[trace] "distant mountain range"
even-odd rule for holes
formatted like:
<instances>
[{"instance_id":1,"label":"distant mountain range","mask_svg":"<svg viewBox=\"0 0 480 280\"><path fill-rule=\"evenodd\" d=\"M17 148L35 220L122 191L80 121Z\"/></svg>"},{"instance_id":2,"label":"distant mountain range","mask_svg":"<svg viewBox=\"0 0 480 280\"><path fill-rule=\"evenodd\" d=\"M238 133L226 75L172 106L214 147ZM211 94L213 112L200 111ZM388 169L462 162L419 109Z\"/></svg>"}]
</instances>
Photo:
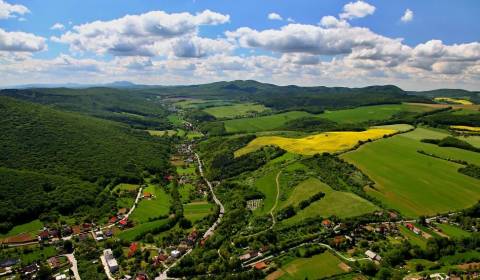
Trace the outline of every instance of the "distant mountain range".
<instances>
[{"instance_id":1,"label":"distant mountain range","mask_svg":"<svg viewBox=\"0 0 480 280\"><path fill-rule=\"evenodd\" d=\"M11 86L6 88L20 89L35 88L81 88L100 87L123 88L137 88L150 87L146 85L140 85L127 81L116 81L111 83L95 84L83 84L75 83L53 84L28 84Z\"/></svg>"}]
</instances>

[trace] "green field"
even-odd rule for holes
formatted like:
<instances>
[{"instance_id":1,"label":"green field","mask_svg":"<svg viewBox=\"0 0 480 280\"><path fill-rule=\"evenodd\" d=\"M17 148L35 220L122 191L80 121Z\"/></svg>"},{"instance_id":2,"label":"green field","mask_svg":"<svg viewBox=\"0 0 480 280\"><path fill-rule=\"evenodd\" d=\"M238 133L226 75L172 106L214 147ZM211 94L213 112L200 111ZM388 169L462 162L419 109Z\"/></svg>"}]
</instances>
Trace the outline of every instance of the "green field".
<instances>
[{"instance_id":1,"label":"green field","mask_svg":"<svg viewBox=\"0 0 480 280\"><path fill-rule=\"evenodd\" d=\"M257 189L265 195L265 199L263 201L262 206L254 210L255 215L261 215L269 213L275 202L277 194L276 179L277 173L278 175L279 170L275 170L268 173L254 182Z\"/></svg>"},{"instance_id":2,"label":"green field","mask_svg":"<svg viewBox=\"0 0 480 280\"><path fill-rule=\"evenodd\" d=\"M243 103L241 104L237 104L226 106L212 107L204 109L203 111L217 118L230 118L249 115L253 113L263 112L269 109L264 106L265 105L250 103Z\"/></svg>"},{"instance_id":3,"label":"green field","mask_svg":"<svg viewBox=\"0 0 480 280\"><path fill-rule=\"evenodd\" d=\"M193 222L200 220L205 217L212 213L213 207L214 206L210 204L206 201L195 201L197 202L193 202L186 204L183 205L184 211L184 216L189 220Z\"/></svg>"},{"instance_id":4,"label":"green field","mask_svg":"<svg viewBox=\"0 0 480 280\"><path fill-rule=\"evenodd\" d=\"M117 190L124 191L134 191L138 190L139 186L140 185L135 184L131 184L121 183L114 187L115 188L111 191L114 192Z\"/></svg>"},{"instance_id":5,"label":"green field","mask_svg":"<svg viewBox=\"0 0 480 280\"><path fill-rule=\"evenodd\" d=\"M374 204L352 193L348 192L335 191L332 188L315 178L311 178L296 186L287 200L281 203L281 208L290 205L297 206L300 201L304 200L321 191L321 192L325 193L325 197L313 203L309 206L302 210L298 211L296 215L281 222L283 223L290 224L302 221L307 218L319 216L324 218L334 215L341 218L356 216L373 212L379 209Z\"/></svg>"},{"instance_id":6,"label":"green field","mask_svg":"<svg viewBox=\"0 0 480 280\"><path fill-rule=\"evenodd\" d=\"M37 219L27 223L15 226L11 230L4 234L0 234L0 238L3 238L12 236L24 233L31 233L35 235L37 234L37 232L43 228L43 223L39 220Z\"/></svg>"},{"instance_id":7,"label":"green field","mask_svg":"<svg viewBox=\"0 0 480 280\"><path fill-rule=\"evenodd\" d=\"M167 118L173 125L178 126L183 126L183 121L179 116L175 114L170 114L172 115L168 115Z\"/></svg>"},{"instance_id":8,"label":"green field","mask_svg":"<svg viewBox=\"0 0 480 280\"><path fill-rule=\"evenodd\" d=\"M184 185L180 185L178 189L183 203L188 202L189 200L189 195L192 190L194 190L194 186L191 184L186 184Z\"/></svg>"},{"instance_id":9,"label":"green field","mask_svg":"<svg viewBox=\"0 0 480 280\"><path fill-rule=\"evenodd\" d=\"M309 113L300 111L293 111L289 112L260 117L248 118L229 120L225 121L225 128L227 132L253 132L271 130L277 129L284 125L288 121L304 117L315 116Z\"/></svg>"},{"instance_id":10,"label":"green field","mask_svg":"<svg viewBox=\"0 0 480 280\"><path fill-rule=\"evenodd\" d=\"M192 108L198 109L209 108L207 107L223 106L232 104L232 102L223 100L214 100L194 99L185 99L187 100L180 101L175 103L175 106L185 109L194 109Z\"/></svg>"},{"instance_id":11,"label":"green field","mask_svg":"<svg viewBox=\"0 0 480 280\"><path fill-rule=\"evenodd\" d=\"M169 209L171 204L169 195L160 187L151 185L144 189L144 192L149 192L153 194L155 198L149 199L143 199L140 201L130 217L131 220L137 223L143 223L148 222L148 218L153 218L169 214Z\"/></svg>"},{"instance_id":12,"label":"green field","mask_svg":"<svg viewBox=\"0 0 480 280\"><path fill-rule=\"evenodd\" d=\"M130 209L132 206L135 200L133 197L119 197L116 204L118 208L126 208Z\"/></svg>"},{"instance_id":13,"label":"green field","mask_svg":"<svg viewBox=\"0 0 480 280\"><path fill-rule=\"evenodd\" d=\"M292 261L284 265L278 270L274 273L280 277L278 278L271 275L266 278L268 279L280 279L284 280L297 279L318 279L344 273L346 272L339 267L342 262L335 256L330 252L328 251L321 254L313 256L309 258L299 258Z\"/></svg>"},{"instance_id":14,"label":"green field","mask_svg":"<svg viewBox=\"0 0 480 280\"><path fill-rule=\"evenodd\" d=\"M476 147L480 148L480 136L469 136L467 137L463 136L458 137L458 138L467 142Z\"/></svg>"},{"instance_id":15,"label":"green field","mask_svg":"<svg viewBox=\"0 0 480 280\"><path fill-rule=\"evenodd\" d=\"M191 175L195 174L195 170L196 170L195 166L192 164L188 166L177 167L176 170L176 172L180 175Z\"/></svg>"},{"instance_id":16,"label":"green field","mask_svg":"<svg viewBox=\"0 0 480 280\"><path fill-rule=\"evenodd\" d=\"M410 217L415 217L421 215L431 215L465 208L474 205L480 198L480 185L478 180L462 174L456 171L462 165L420 154L416 150L423 150L440 156L466 160L475 164L480 164L480 154L454 148L443 148L431 144L421 143L418 139L433 137L441 132L420 128L414 131L366 144L354 151L342 155L343 158L356 165L375 181L375 189L368 188L367 192L381 200L388 206L398 210L403 214Z\"/></svg>"},{"instance_id":17,"label":"green field","mask_svg":"<svg viewBox=\"0 0 480 280\"><path fill-rule=\"evenodd\" d=\"M436 224L436 228L437 227L444 233L452 238L458 238L469 237L471 234L468 232L460 228L453 225L440 223L441 224Z\"/></svg>"},{"instance_id":18,"label":"green field","mask_svg":"<svg viewBox=\"0 0 480 280\"><path fill-rule=\"evenodd\" d=\"M133 241L138 236L150 231L154 229L162 226L168 223L170 219L160 219L162 220L158 220L137 225L131 228L121 232L118 234L118 238L129 241Z\"/></svg>"},{"instance_id":19,"label":"green field","mask_svg":"<svg viewBox=\"0 0 480 280\"><path fill-rule=\"evenodd\" d=\"M404 111L409 112L423 112L428 111L433 109L426 106L406 104L393 104L389 105L385 105L367 106L350 109L343 110L327 111L323 114L317 116L324 118L329 119L338 123L353 123L364 122L374 120L385 120L389 119L396 114Z\"/></svg>"},{"instance_id":20,"label":"green field","mask_svg":"<svg viewBox=\"0 0 480 280\"><path fill-rule=\"evenodd\" d=\"M410 243L416 245L420 246L420 247L425 249L426 248L427 240L422 237L421 236L416 234L404 226L403 225L399 225L398 227L401 234L406 238L407 238Z\"/></svg>"}]
</instances>

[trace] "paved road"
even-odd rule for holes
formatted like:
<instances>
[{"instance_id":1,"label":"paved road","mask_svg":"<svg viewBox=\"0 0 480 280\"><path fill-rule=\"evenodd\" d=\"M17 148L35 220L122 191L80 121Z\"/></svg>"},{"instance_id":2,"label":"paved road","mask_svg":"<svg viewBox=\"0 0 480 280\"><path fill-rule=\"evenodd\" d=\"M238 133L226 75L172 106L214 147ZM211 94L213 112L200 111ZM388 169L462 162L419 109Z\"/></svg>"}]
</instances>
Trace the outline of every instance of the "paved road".
<instances>
[{"instance_id":1,"label":"paved road","mask_svg":"<svg viewBox=\"0 0 480 280\"><path fill-rule=\"evenodd\" d=\"M77 261L73 253L71 254L67 254L63 255L66 256L71 264L72 264L71 270L73 271L75 280L81 280L78 270L77 263Z\"/></svg>"}]
</instances>

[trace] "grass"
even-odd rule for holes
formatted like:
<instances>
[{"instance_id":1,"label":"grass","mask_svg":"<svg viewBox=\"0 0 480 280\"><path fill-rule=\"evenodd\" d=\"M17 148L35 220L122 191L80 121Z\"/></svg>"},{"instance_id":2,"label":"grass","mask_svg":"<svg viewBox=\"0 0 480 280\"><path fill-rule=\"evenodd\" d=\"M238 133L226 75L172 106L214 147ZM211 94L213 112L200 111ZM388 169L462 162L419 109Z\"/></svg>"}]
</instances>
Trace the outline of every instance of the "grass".
<instances>
[{"instance_id":1,"label":"grass","mask_svg":"<svg viewBox=\"0 0 480 280\"><path fill-rule=\"evenodd\" d=\"M478 261L479 258L480 260L480 251L466 251L468 252L458 253L454 255L453 255L442 257L440 260L441 263L448 264L458 264L465 263L473 261Z\"/></svg>"},{"instance_id":2,"label":"grass","mask_svg":"<svg viewBox=\"0 0 480 280\"><path fill-rule=\"evenodd\" d=\"M119 197L117 200L117 207L120 208L126 208L130 209L132 206L135 200L133 197Z\"/></svg>"},{"instance_id":3,"label":"grass","mask_svg":"<svg viewBox=\"0 0 480 280\"><path fill-rule=\"evenodd\" d=\"M298 111L291 111L289 112L283 113L266 116L228 120L224 122L226 131L229 132L252 132L272 130L278 129L282 126L288 121L304 117L315 116L315 115L306 112Z\"/></svg>"},{"instance_id":4,"label":"grass","mask_svg":"<svg viewBox=\"0 0 480 280\"><path fill-rule=\"evenodd\" d=\"M117 190L124 191L134 191L138 190L139 186L140 185L135 184L131 184L121 183L114 187L115 188L111 191L114 192Z\"/></svg>"},{"instance_id":5,"label":"grass","mask_svg":"<svg viewBox=\"0 0 480 280\"><path fill-rule=\"evenodd\" d=\"M458 138L467 142L476 147L480 148L480 136L460 136Z\"/></svg>"},{"instance_id":6,"label":"grass","mask_svg":"<svg viewBox=\"0 0 480 280\"><path fill-rule=\"evenodd\" d=\"M179 116L175 114L170 114L172 115L168 115L167 118L173 125L179 126L183 126L183 121Z\"/></svg>"},{"instance_id":7,"label":"grass","mask_svg":"<svg viewBox=\"0 0 480 280\"><path fill-rule=\"evenodd\" d=\"M276 275L282 275L278 278L272 277L267 277L267 279L280 279L284 280L291 279L317 279L345 273L339 266L342 262L338 258L328 251L321 254L316 255L309 258L298 258L284 265L279 269L280 273L274 272L279 274Z\"/></svg>"},{"instance_id":8,"label":"grass","mask_svg":"<svg viewBox=\"0 0 480 280\"><path fill-rule=\"evenodd\" d=\"M118 234L118 238L119 238L123 240L131 241L135 240L137 236L141 235L154 229L164 225L170 220L168 219L160 219L162 220L158 220L150 222L140 224L133 227L124 231L122 231Z\"/></svg>"},{"instance_id":9,"label":"grass","mask_svg":"<svg viewBox=\"0 0 480 280\"><path fill-rule=\"evenodd\" d=\"M149 218L154 218L160 216L169 214L169 209L171 204L169 195L160 187L151 185L145 188L144 192L150 192L155 197L149 200L147 199L142 199L137 206L130 217L131 220L137 223L143 223L148 222Z\"/></svg>"},{"instance_id":10,"label":"grass","mask_svg":"<svg viewBox=\"0 0 480 280\"><path fill-rule=\"evenodd\" d=\"M226 106L212 107L204 109L205 112L217 118L229 118L249 115L253 113L257 113L262 112L268 110L265 106L261 104L247 103L243 103L241 104L237 104Z\"/></svg>"},{"instance_id":11,"label":"grass","mask_svg":"<svg viewBox=\"0 0 480 280\"><path fill-rule=\"evenodd\" d=\"M43 223L39 220L37 219L27 223L15 226L11 230L4 234L0 235L0 238L8 237L13 236L24 233L30 233L35 234L40 230L43 228Z\"/></svg>"},{"instance_id":12,"label":"grass","mask_svg":"<svg viewBox=\"0 0 480 280\"><path fill-rule=\"evenodd\" d=\"M422 237L421 236L416 234L404 226L403 225L399 225L398 227L400 232L404 237L408 239L408 240L411 244L420 246L421 248L425 249L427 244L427 240Z\"/></svg>"},{"instance_id":13,"label":"grass","mask_svg":"<svg viewBox=\"0 0 480 280\"><path fill-rule=\"evenodd\" d=\"M374 120L386 120L392 118L394 115L404 111L411 112L425 112L433 109L425 106L408 104L392 104L390 105L385 105L367 106L350 109L343 110L327 111L323 114L319 115L319 117L329 119L338 123L356 123L369 121Z\"/></svg>"},{"instance_id":14,"label":"grass","mask_svg":"<svg viewBox=\"0 0 480 280\"><path fill-rule=\"evenodd\" d=\"M186 136L189 140L195 139L196 138L200 138L204 136L201 132L193 131L189 131Z\"/></svg>"},{"instance_id":15,"label":"grass","mask_svg":"<svg viewBox=\"0 0 480 280\"><path fill-rule=\"evenodd\" d=\"M257 189L265 195L265 199L263 201L262 206L254 210L254 214L261 215L269 213L275 202L276 197L277 193L276 184L276 177L279 170L275 170L271 171L262 177L255 181L255 185Z\"/></svg>"},{"instance_id":16,"label":"grass","mask_svg":"<svg viewBox=\"0 0 480 280\"><path fill-rule=\"evenodd\" d=\"M194 186L191 184L186 184L184 185L180 185L179 187L179 191L181 198L182 202L184 203L189 201L189 196L192 190L194 190Z\"/></svg>"},{"instance_id":17,"label":"grass","mask_svg":"<svg viewBox=\"0 0 480 280\"><path fill-rule=\"evenodd\" d=\"M181 167L177 167L176 170L176 172L180 175L188 175L195 174L195 167L194 165L190 165L185 168Z\"/></svg>"},{"instance_id":18,"label":"grass","mask_svg":"<svg viewBox=\"0 0 480 280\"><path fill-rule=\"evenodd\" d=\"M234 156L240 156L256 150L263 146L272 145L278 146L288 152L305 155L312 155L324 152L334 153L351 149L358 145L360 141L365 141L379 139L386 135L390 135L395 133L398 131L391 129L386 129L374 128L365 131L357 132L344 131L340 132L327 132L309 136L302 138L290 138L275 136L265 136L256 138L253 140L246 146L236 151Z\"/></svg>"},{"instance_id":19,"label":"grass","mask_svg":"<svg viewBox=\"0 0 480 280\"><path fill-rule=\"evenodd\" d=\"M213 207L214 206L210 204L206 201L196 201L198 202L193 202L186 204L183 205L184 211L184 216L189 220L193 222L200 220L205 217L212 213Z\"/></svg>"},{"instance_id":20,"label":"grass","mask_svg":"<svg viewBox=\"0 0 480 280\"><path fill-rule=\"evenodd\" d=\"M437 97L433 99L438 102L444 102L457 104L466 105L472 105L474 104L470 101L465 99L452 98L448 97Z\"/></svg>"},{"instance_id":21,"label":"grass","mask_svg":"<svg viewBox=\"0 0 480 280\"><path fill-rule=\"evenodd\" d=\"M345 154L341 157L354 164L367 174L376 183L374 188L368 188L367 192L382 201L389 207L399 210L403 214L409 217L415 217L421 215L430 215L463 209L474 205L480 197L480 186L478 180L457 172L462 165L420 154L416 150L420 150L446 157L466 160L475 164L480 164L480 154L454 148L445 148L430 144L422 143L417 139L428 138L439 133L442 138L441 132L424 129L417 129L417 130L364 145L354 151Z\"/></svg>"},{"instance_id":22,"label":"grass","mask_svg":"<svg viewBox=\"0 0 480 280\"><path fill-rule=\"evenodd\" d=\"M310 178L296 186L287 200L281 203L281 207L285 207L289 205L297 206L299 202L306 199L319 192L325 193L325 197L320 200L313 203L309 206L302 210L298 211L296 215L281 222L283 223L290 224L296 223L308 218L320 216L321 217L328 217L334 215L341 218L351 217L373 212L379 208L367 200L349 192L335 191L329 186L314 178Z\"/></svg>"},{"instance_id":23,"label":"grass","mask_svg":"<svg viewBox=\"0 0 480 280\"><path fill-rule=\"evenodd\" d=\"M452 238L458 238L469 237L471 234L468 232L460 228L453 225L440 223L441 224L436 224L436 228L437 227L444 233Z\"/></svg>"}]
</instances>

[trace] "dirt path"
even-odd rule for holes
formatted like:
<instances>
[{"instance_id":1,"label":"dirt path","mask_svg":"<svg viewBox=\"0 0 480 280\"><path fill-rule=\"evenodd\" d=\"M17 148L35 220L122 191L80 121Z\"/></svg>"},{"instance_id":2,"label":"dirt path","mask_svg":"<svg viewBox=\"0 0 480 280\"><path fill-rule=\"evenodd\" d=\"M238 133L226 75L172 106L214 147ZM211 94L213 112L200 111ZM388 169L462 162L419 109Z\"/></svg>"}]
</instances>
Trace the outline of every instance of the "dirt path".
<instances>
[{"instance_id":1,"label":"dirt path","mask_svg":"<svg viewBox=\"0 0 480 280\"><path fill-rule=\"evenodd\" d=\"M271 230L276 223L276 221L275 217L274 212L278 204L278 202L280 194L280 184L279 179L282 172L283 171L279 171L277 174L276 179L276 185L277 193L274 205L273 206L270 211L270 214L272 218L272 224L269 228Z\"/></svg>"}]
</instances>

